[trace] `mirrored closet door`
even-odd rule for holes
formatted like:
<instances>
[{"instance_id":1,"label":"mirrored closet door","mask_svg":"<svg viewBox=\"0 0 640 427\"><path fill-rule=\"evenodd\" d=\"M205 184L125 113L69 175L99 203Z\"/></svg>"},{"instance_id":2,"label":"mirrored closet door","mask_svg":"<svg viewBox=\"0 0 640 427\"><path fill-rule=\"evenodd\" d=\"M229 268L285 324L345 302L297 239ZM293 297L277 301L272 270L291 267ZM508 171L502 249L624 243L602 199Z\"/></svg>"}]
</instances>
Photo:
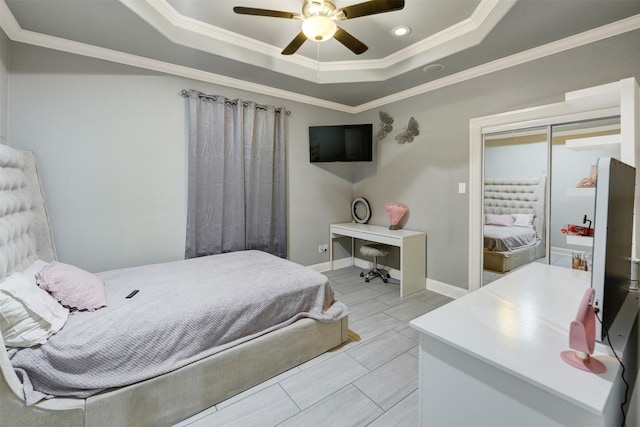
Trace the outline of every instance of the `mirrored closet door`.
<instances>
[{"instance_id":1,"label":"mirrored closet door","mask_svg":"<svg viewBox=\"0 0 640 427\"><path fill-rule=\"evenodd\" d=\"M620 133L620 117L611 117L552 126L551 171L552 184L551 189L550 243L550 264L587 271L591 270L592 251L594 230L592 226L594 218L596 171L598 158L609 157L620 159L621 154Z\"/></svg>"},{"instance_id":2,"label":"mirrored closet door","mask_svg":"<svg viewBox=\"0 0 640 427\"><path fill-rule=\"evenodd\" d=\"M547 182L549 158L549 126L544 126L484 135L484 150L483 239L484 243L483 258L483 284L489 283L522 266L535 261L545 262L547 254Z\"/></svg>"},{"instance_id":3,"label":"mirrored closet door","mask_svg":"<svg viewBox=\"0 0 640 427\"><path fill-rule=\"evenodd\" d=\"M591 270L591 262L595 192L595 170L598 157L620 157L620 117L609 117L595 120L528 128L485 134L483 153L483 285L504 276L517 269L532 262L542 262L587 271Z\"/></svg>"}]
</instances>

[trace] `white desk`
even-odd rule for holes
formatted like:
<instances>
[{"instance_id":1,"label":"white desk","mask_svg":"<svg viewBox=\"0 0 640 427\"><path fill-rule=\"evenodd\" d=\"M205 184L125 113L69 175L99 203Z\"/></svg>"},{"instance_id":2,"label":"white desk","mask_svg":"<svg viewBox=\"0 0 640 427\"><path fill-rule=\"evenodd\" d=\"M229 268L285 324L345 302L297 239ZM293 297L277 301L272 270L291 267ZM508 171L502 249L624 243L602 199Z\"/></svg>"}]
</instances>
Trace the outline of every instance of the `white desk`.
<instances>
[{"instance_id":1,"label":"white desk","mask_svg":"<svg viewBox=\"0 0 640 427\"><path fill-rule=\"evenodd\" d=\"M400 247L400 296L402 297L426 288L426 236L424 232L405 230L390 230L386 227L366 224L352 223L330 224L330 257L331 267L333 271L333 242L334 238L345 236L353 238L351 252L353 266L354 248L353 239L358 239Z\"/></svg>"},{"instance_id":2,"label":"white desk","mask_svg":"<svg viewBox=\"0 0 640 427\"><path fill-rule=\"evenodd\" d=\"M449 426L461 425L486 426L584 426L603 427L620 425L621 415L619 408L623 387L619 374L619 365L613 356L597 352L595 356L607 366L607 373L596 375L573 368L561 359L560 352L568 349L569 324L574 319L584 291L589 287L589 273L537 263L533 263L476 291L411 321L411 326L420 331L419 393L420 425Z\"/></svg>"}]
</instances>

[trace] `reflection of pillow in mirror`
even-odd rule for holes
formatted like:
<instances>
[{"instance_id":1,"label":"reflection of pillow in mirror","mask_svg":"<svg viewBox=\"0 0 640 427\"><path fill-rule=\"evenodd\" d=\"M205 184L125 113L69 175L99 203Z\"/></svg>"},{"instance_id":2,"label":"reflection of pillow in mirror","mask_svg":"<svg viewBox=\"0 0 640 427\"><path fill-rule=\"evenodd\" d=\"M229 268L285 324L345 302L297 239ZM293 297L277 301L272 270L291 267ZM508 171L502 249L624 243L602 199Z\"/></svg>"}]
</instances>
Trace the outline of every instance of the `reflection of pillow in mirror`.
<instances>
[{"instance_id":1,"label":"reflection of pillow in mirror","mask_svg":"<svg viewBox=\"0 0 640 427\"><path fill-rule=\"evenodd\" d=\"M513 214L515 221L513 225L517 226L526 227L533 227L533 223L534 215L532 214Z\"/></svg>"},{"instance_id":2,"label":"reflection of pillow in mirror","mask_svg":"<svg viewBox=\"0 0 640 427\"><path fill-rule=\"evenodd\" d=\"M514 215L509 214L485 214L485 224L489 225L506 226L513 226L515 221Z\"/></svg>"}]
</instances>

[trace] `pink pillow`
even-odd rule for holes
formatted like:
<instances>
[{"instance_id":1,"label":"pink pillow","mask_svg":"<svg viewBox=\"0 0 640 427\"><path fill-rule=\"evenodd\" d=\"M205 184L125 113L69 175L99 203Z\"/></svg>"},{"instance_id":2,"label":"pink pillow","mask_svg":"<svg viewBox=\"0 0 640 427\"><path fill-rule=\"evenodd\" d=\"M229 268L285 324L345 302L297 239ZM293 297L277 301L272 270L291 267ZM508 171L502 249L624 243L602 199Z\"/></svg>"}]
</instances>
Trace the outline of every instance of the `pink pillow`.
<instances>
[{"instance_id":1,"label":"pink pillow","mask_svg":"<svg viewBox=\"0 0 640 427\"><path fill-rule=\"evenodd\" d=\"M57 262L53 262L45 267L36 275L36 279L38 286L52 294L54 298L60 302L65 307L92 311L100 308L106 306L106 300L104 284L100 278L86 271L71 265Z\"/></svg>"},{"instance_id":2,"label":"pink pillow","mask_svg":"<svg viewBox=\"0 0 640 427\"><path fill-rule=\"evenodd\" d=\"M485 214L485 224L489 225L506 226L513 226L515 222L515 217L510 214Z\"/></svg>"}]
</instances>

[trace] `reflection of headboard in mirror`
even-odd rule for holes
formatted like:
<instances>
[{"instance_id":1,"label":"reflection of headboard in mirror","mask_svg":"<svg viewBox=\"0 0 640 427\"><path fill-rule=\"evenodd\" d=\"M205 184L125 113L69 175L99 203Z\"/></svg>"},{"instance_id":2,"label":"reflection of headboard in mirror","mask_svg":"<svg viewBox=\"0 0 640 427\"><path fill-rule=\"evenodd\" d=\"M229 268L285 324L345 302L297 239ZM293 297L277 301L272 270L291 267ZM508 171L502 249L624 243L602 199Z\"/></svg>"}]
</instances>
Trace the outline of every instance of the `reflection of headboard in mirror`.
<instances>
[{"instance_id":1,"label":"reflection of headboard in mirror","mask_svg":"<svg viewBox=\"0 0 640 427\"><path fill-rule=\"evenodd\" d=\"M56 255L46 210L42 194L33 152L17 150L5 145L0 145L0 279L16 271L21 271L36 259L51 261L56 259Z\"/></svg>"},{"instance_id":2,"label":"reflection of headboard in mirror","mask_svg":"<svg viewBox=\"0 0 640 427\"><path fill-rule=\"evenodd\" d=\"M542 176L533 178L485 178L484 191L484 214L534 214L534 224L537 235L540 240L544 242L545 232L545 222L544 218L545 214L545 185L546 177Z\"/></svg>"}]
</instances>

